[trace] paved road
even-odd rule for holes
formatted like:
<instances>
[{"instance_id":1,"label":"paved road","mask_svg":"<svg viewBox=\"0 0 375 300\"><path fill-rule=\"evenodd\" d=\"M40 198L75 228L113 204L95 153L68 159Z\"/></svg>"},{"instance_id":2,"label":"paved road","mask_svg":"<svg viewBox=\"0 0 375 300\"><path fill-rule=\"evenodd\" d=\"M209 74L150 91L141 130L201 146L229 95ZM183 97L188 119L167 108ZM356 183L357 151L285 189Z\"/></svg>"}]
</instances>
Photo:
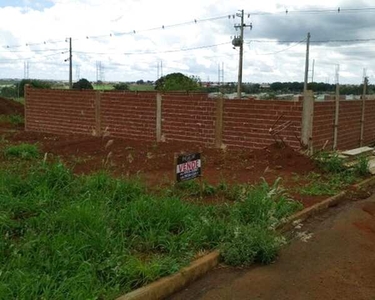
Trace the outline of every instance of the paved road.
<instances>
[{"instance_id":1,"label":"paved road","mask_svg":"<svg viewBox=\"0 0 375 300\"><path fill-rule=\"evenodd\" d=\"M279 258L275 263L268 266L255 266L246 270L235 270L228 268L219 268L213 271L181 292L169 298L169 300L238 300L311 300L319 299L330 300L375 300L375 195L367 199L348 203L339 207L333 208L323 215L315 218L304 225L291 243L282 250Z\"/></svg>"}]
</instances>

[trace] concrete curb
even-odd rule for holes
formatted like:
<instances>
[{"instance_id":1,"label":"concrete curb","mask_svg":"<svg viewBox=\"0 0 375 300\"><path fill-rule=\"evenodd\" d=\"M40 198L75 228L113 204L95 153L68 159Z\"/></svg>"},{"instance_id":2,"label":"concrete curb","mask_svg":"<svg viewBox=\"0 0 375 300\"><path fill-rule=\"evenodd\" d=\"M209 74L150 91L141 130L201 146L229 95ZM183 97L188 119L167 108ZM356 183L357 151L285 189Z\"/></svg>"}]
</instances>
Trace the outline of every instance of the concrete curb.
<instances>
[{"instance_id":1,"label":"concrete curb","mask_svg":"<svg viewBox=\"0 0 375 300\"><path fill-rule=\"evenodd\" d=\"M294 227L295 222L301 222L328 209L330 207L336 206L340 203L345 201L348 191L343 191L338 194L325 200L303 210L298 212L290 217L283 223L278 226L276 230L281 233L284 233L290 230ZM364 180L359 183L354 185L354 189L359 189L374 185L375 185L375 177L371 177Z\"/></svg>"},{"instance_id":2,"label":"concrete curb","mask_svg":"<svg viewBox=\"0 0 375 300\"><path fill-rule=\"evenodd\" d=\"M182 289L183 288L205 274L219 264L220 255L219 251L214 251L193 262L187 267L183 268L180 272L160 279L150 284L126 294L116 299L118 300L158 300L163 299ZM335 206L340 203L345 201L348 191L343 191L336 195L296 213L290 217L276 229L278 232L283 233L293 228L296 221L300 222L305 220L312 216L316 215L321 212L326 210L330 207ZM353 186L358 189L375 185L375 176L373 176Z\"/></svg>"},{"instance_id":3,"label":"concrete curb","mask_svg":"<svg viewBox=\"0 0 375 300\"><path fill-rule=\"evenodd\" d=\"M185 286L194 281L218 265L220 255L218 251L214 251L195 261L187 267L183 268L181 271L176 274L162 278L150 284L126 294L116 299L118 300L152 300L163 299L182 289Z\"/></svg>"}]
</instances>

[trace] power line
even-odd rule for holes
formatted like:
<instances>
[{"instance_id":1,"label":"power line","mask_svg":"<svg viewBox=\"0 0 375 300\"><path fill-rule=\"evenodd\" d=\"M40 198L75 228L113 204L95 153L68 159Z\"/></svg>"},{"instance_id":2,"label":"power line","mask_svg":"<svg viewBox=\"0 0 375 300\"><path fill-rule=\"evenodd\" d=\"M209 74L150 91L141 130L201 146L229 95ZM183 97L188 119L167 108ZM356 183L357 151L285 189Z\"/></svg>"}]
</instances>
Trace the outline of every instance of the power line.
<instances>
[{"instance_id":1,"label":"power line","mask_svg":"<svg viewBox=\"0 0 375 300\"><path fill-rule=\"evenodd\" d=\"M197 24L199 23L219 20L228 18L228 15L223 15L221 16L211 17L203 19L194 19L191 21L187 21L179 23L168 25L163 25L156 27L140 30L136 30L136 29L123 32L114 32L109 34L92 36L88 35L83 38L76 38L71 40L76 41L90 39L96 39L128 35L147 32L159 30L163 30L177 27L182 26ZM24 45L14 45L12 46L8 45L2 47L8 49L13 48L17 48L25 46L35 46L42 45L50 43L56 43L67 42L67 38L63 40L47 41L36 43L27 43Z\"/></svg>"},{"instance_id":2,"label":"power line","mask_svg":"<svg viewBox=\"0 0 375 300\"><path fill-rule=\"evenodd\" d=\"M30 50L16 50L16 51L8 49L10 50L8 50L0 51L0 53L9 53L7 52L16 53L20 53L37 52L43 52L54 51L58 51L67 50L64 48L60 48L62 49L46 49L32 50L28 49Z\"/></svg>"},{"instance_id":3,"label":"power line","mask_svg":"<svg viewBox=\"0 0 375 300\"><path fill-rule=\"evenodd\" d=\"M25 58L9 59L0 60L0 62L9 61L18 61L29 60L37 58L42 58L49 57L61 54L64 54L70 51L63 51L65 52L61 52L45 55L40 56L36 56Z\"/></svg>"},{"instance_id":4,"label":"power line","mask_svg":"<svg viewBox=\"0 0 375 300\"><path fill-rule=\"evenodd\" d=\"M191 51L195 50L211 48L220 46L224 45L228 45L232 43L230 42L225 42L217 44L201 46L186 48L174 49L170 50L154 51L134 52L111 53L105 52L94 52L78 51L74 51L75 53L82 54L88 54L107 55L117 55L121 54L126 55L143 55L156 54L171 53L180 52Z\"/></svg>"},{"instance_id":5,"label":"power line","mask_svg":"<svg viewBox=\"0 0 375 300\"><path fill-rule=\"evenodd\" d=\"M336 7L337 8L323 9L319 9L297 10L292 10L286 9L282 11L274 12L251 12L250 11L249 16L260 16L275 15L286 14L284 15L295 14L314 14L335 13L341 14L350 13L371 13L375 12L375 7L350 8L346 8Z\"/></svg>"},{"instance_id":6,"label":"power line","mask_svg":"<svg viewBox=\"0 0 375 300\"><path fill-rule=\"evenodd\" d=\"M369 38L365 39L336 39L316 40L311 40L310 43L347 43L362 42L366 42L375 41L375 38ZM295 40L260 40L252 39L247 42L248 43L298 43L301 41Z\"/></svg>"},{"instance_id":7,"label":"power line","mask_svg":"<svg viewBox=\"0 0 375 300\"><path fill-rule=\"evenodd\" d=\"M306 38L286 48L282 49L278 51L267 53L260 53L262 54L256 53L256 55L273 55L279 53L284 52L288 50L297 46L306 41Z\"/></svg>"},{"instance_id":8,"label":"power line","mask_svg":"<svg viewBox=\"0 0 375 300\"><path fill-rule=\"evenodd\" d=\"M88 35L83 38L76 38L72 40L75 41L89 39L96 39L135 34L159 30L163 30L177 27L196 24L204 22L214 21L234 17L233 13L220 16L212 17L200 19L192 19L194 20L168 25L163 25L156 27L140 30L136 30L136 29L123 32L115 32L103 35L94 35L92 36ZM287 15L292 14L313 14L336 13L342 14L347 13L371 13L375 12L375 7L350 8L346 8L336 7L338 8L325 9L321 9L297 10L293 10L285 9L284 11L274 12L258 12L256 11L247 13L248 17L253 16L257 16L278 15L283 14ZM48 40L40 42L32 43L27 43L23 45L6 45L1 47L8 49L13 48L17 48L27 46L36 46L48 44L60 43L67 42L67 39L62 39L60 40Z\"/></svg>"},{"instance_id":9,"label":"power line","mask_svg":"<svg viewBox=\"0 0 375 300\"><path fill-rule=\"evenodd\" d=\"M311 43L345 43L362 42L366 42L375 41L375 38L370 38L366 39L337 39L319 40L315 40L317 41L312 40Z\"/></svg>"}]
</instances>

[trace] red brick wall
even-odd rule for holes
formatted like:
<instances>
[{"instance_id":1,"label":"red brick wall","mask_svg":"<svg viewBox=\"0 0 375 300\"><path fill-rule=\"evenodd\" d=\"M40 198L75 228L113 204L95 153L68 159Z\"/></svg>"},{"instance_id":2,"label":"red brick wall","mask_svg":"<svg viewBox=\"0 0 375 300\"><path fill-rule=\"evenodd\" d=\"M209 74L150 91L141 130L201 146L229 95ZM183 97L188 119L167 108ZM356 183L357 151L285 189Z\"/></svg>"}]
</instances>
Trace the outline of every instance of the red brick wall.
<instances>
[{"instance_id":1,"label":"red brick wall","mask_svg":"<svg viewBox=\"0 0 375 300\"><path fill-rule=\"evenodd\" d=\"M26 88L26 131L39 131L64 134L94 134L99 120L102 133L107 132L112 136L116 137L156 141L156 93L108 92L100 92L100 109L96 110L96 97L99 92L90 91L51 90ZM223 118L223 143L229 147L260 149L275 141L269 131L271 127L276 127L287 122L292 123L280 133L280 137L295 149L301 147L299 142L301 127L302 102L267 100L225 100ZM215 142L216 99L208 99L206 95L201 94L189 95L178 93L162 95L162 134L166 141L188 141L213 146ZM361 101L357 100L340 101L340 113L338 133L338 149L358 148L360 136ZM333 143L334 117L335 105L334 101L315 102L313 129L313 143L314 149L319 149L328 141L326 149L331 149ZM364 144L375 142L375 100L366 100ZM100 111L100 120L95 114Z\"/></svg>"},{"instance_id":2,"label":"red brick wall","mask_svg":"<svg viewBox=\"0 0 375 300\"><path fill-rule=\"evenodd\" d=\"M155 127L156 121L156 94L148 93L143 94L139 93L106 92L101 94L101 104L100 108L101 112L101 128L102 132L107 131L111 136L123 138L149 140L156 140L156 131Z\"/></svg>"},{"instance_id":3,"label":"red brick wall","mask_svg":"<svg viewBox=\"0 0 375 300\"><path fill-rule=\"evenodd\" d=\"M325 148L327 150L331 150L333 146L334 127L335 111L335 101L325 101L323 102L315 102L314 108L313 127L313 148L316 150L321 149L325 144L328 141Z\"/></svg>"},{"instance_id":4,"label":"red brick wall","mask_svg":"<svg viewBox=\"0 0 375 300\"><path fill-rule=\"evenodd\" d=\"M338 135L338 139L337 148L341 150L355 148L360 146L360 139L361 123L360 123L362 108L362 101L358 100L345 100L340 101ZM313 145L315 150L319 149L328 141L326 148L328 150L332 149L333 144L334 132L335 101L325 101L323 102L316 102L314 110ZM365 109L364 134L364 141L363 145L367 145L371 143L375 142L375 100L366 100Z\"/></svg>"},{"instance_id":5,"label":"red brick wall","mask_svg":"<svg viewBox=\"0 0 375 300\"><path fill-rule=\"evenodd\" d=\"M230 147L239 147L257 149L262 148L276 141L269 132L269 128L284 124L286 122L291 121L291 125L280 133L280 137L293 147L299 148L299 142L301 127L301 117L302 107L301 102L267 100L263 101L259 100L226 100L224 104L224 122L223 142Z\"/></svg>"},{"instance_id":6,"label":"red brick wall","mask_svg":"<svg viewBox=\"0 0 375 300\"><path fill-rule=\"evenodd\" d=\"M339 115L338 138L338 143L337 148L341 150L355 148L360 146L360 127L361 129L360 121L361 117L362 101L356 100L352 100L348 101L341 101L340 104Z\"/></svg>"},{"instance_id":7,"label":"red brick wall","mask_svg":"<svg viewBox=\"0 0 375 300\"><path fill-rule=\"evenodd\" d=\"M25 129L29 131L34 131L55 133L70 134L74 133L85 134L91 133L95 128L95 92L91 91L50 90L44 89L38 89L26 88L25 118L26 122Z\"/></svg>"},{"instance_id":8,"label":"red brick wall","mask_svg":"<svg viewBox=\"0 0 375 300\"><path fill-rule=\"evenodd\" d=\"M375 142L375 100L373 99L371 100L366 100L365 109L364 130L364 145L367 145Z\"/></svg>"},{"instance_id":9,"label":"red brick wall","mask_svg":"<svg viewBox=\"0 0 375 300\"><path fill-rule=\"evenodd\" d=\"M207 96L191 95L179 95L168 94L163 95L162 106L162 133L166 141L187 141L196 142L208 145L213 145L215 137L216 100L211 99L207 99Z\"/></svg>"}]
</instances>

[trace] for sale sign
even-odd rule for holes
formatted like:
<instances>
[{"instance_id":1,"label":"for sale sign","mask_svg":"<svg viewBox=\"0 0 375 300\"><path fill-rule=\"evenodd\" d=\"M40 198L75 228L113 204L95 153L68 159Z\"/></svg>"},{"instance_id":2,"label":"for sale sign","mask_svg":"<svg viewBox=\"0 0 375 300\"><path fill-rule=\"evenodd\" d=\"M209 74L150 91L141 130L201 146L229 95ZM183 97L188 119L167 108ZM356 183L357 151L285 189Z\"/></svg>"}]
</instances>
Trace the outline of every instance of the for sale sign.
<instances>
[{"instance_id":1,"label":"for sale sign","mask_svg":"<svg viewBox=\"0 0 375 300\"><path fill-rule=\"evenodd\" d=\"M196 178L201 176L201 154L199 153L195 153L193 154L181 155L177 157L176 172L176 178L178 182L185 181Z\"/></svg>"}]
</instances>

